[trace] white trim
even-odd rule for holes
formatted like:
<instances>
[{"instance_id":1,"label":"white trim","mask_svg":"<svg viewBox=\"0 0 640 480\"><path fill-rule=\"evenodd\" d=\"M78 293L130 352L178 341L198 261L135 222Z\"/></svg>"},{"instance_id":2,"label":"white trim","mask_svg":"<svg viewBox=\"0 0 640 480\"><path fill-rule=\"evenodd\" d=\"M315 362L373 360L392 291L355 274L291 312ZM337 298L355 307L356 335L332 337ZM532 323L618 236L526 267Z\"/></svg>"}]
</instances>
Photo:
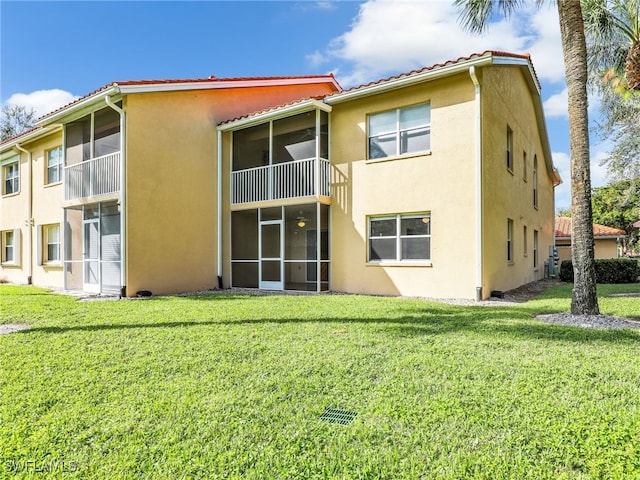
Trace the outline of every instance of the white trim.
<instances>
[{"instance_id":1,"label":"white trim","mask_svg":"<svg viewBox=\"0 0 640 480\"><path fill-rule=\"evenodd\" d=\"M14 155L5 159L1 161L0 162L0 166L4 167L5 166L14 163L20 163L21 159L21 155L19 154L15 154L14 152ZM4 181L4 177L3 175L3 179Z\"/></svg>"},{"instance_id":2,"label":"white trim","mask_svg":"<svg viewBox=\"0 0 640 480\"><path fill-rule=\"evenodd\" d=\"M289 105L259 113L225 123L217 127L219 131L226 131L249 127L272 121L317 109L330 113L332 109L332 107L320 101L313 99L309 99Z\"/></svg>"},{"instance_id":3,"label":"white trim","mask_svg":"<svg viewBox=\"0 0 640 480\"><path fill-rule=\"evenodd\" d=\"M267 77L262 79L213 80L209 82L190 81L170 83L159 83L131 85L119 85L120 90L123 94L136 93L163 92L167 91L190 90L241 88L272 86L281 86L302 85L331 83L339 89L341 88L335 79L330 76L325 77L309 78L279 78L271 79Z\"/></svg>"},{"instance_id":4,"label":"white trim","mask_svg":"<svg viewBox=\"0 0 640 480\"><path fill-rule=\"evenodd\" d=\"M98 105L95 104L103 102L105 97L111 96L120 93L118 86L114 83L106 88L86 97L61 108L60 110L49 113L39 119L36 123L37 126L46 126L73 113L79 118L90 112L83 110L92 107L94 110ZM65 123L73 120L71 119L65 119Z\"/></svg>"},{"instance_id":5,"label":"white trim","mask_svg":"<svg viewBox=\"0 0 640 480\"><path fill-rule=\"evenodd\" d=\"M409 86L442 77L466 71L472 66L482 66L492 64L495 57L491 54L486 54L482 56L426 70L419 73L406 75L391 79L382 81L373 85L360 87L343 93L334 94L326 97L325 101L331 105L371 95L385 92Z\"/></svg>"},{"instance_id":6,"label":"white trim","mask_svg":"<svg viewBox=\"0 0 640 480\"><path fill-rule=\"evenodd\" d=\"M483 213L483 206L482 201L483 197L482 184L482 115L481 92L481 86L478 78L476 74L475 67L471 66L469 69L469 73L474 86L475 97L474 101L475 105L475 162L476 166L475 170L476 182L475 190L476 198L476 223L475 227L476 245L476 300L480 301L484 295L483 288L483 239L482 235Z\"/></svg>"}]
</instances>

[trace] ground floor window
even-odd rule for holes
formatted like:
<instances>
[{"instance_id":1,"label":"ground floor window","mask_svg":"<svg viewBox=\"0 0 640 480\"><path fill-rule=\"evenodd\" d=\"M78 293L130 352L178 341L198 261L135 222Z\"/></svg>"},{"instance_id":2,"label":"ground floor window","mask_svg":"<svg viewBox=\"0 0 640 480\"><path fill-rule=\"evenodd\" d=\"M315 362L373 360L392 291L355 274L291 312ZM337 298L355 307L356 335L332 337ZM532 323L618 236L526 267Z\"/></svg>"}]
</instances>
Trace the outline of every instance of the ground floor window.
<instances>
[{"instance_id":1,"label":"ground floor window","mask_svg":"<svg viewBox=\"0 0 640 480\"><path fill-rule=\"evenodd\" d=\"M263 208L233 211L231 215L231 283L233 287L255 288L281 290L323 291L329 289L329 205L313 203L307 204Z\"/></svg>"},{"instance_id":2,"label":"ground floor window","mask_svg":"<svg viewBox=\"0 0 640 480\"><path fill-rule=\"evenodd\" d=\"M431 217L428 212L416 214L402 214L379 216L373 216L369 218L368 258L370 262L391 261L427 261L431 259Z\"/></svg>"},{"instance_id":3,"label":"ground floor window","mask_svg":"<svg viewBox=\"0 0 640 480\"><path fill-rule=\"evenodd\" d=\"M2 249L1 261L3 264L16 265L20 265L20 232L19 228L14 230L10 230L2 231L0 240Z\"/></svg>"},{"instance_id":4,"label":"ground floor window","mask_svg":"<svg viewBox=\"0 0 640 480\"><path fill-rule=\"evenodd\" d=\"M42 244L41 248L43 249L42 254L43 263L57 263L61 261L61 245L60 224L53 224L51 225L44 225L41 232L42 238Z\"/></svg>"},{"instance_id":5,"label":"ground floor window","mask_svg":"<svg viewBox=\"0 0 640 480\"><path fill-rule=\"evenodd\" d=\"M534 229L533 236L533 264L534 268L538 268L538 231Z\"/></svg>"}]
</instances>

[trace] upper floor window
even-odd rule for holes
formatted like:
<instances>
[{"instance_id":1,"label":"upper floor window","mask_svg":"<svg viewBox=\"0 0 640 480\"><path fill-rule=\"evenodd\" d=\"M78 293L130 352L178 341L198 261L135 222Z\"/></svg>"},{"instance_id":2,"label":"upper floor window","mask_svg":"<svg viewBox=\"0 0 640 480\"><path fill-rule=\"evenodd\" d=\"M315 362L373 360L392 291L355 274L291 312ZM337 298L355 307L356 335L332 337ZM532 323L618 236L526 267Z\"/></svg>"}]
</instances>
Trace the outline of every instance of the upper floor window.
<instances>
[{"instance_id":1,"label":"upper floor window","mask_svg":"<svg viewBox=\"0 0 640 480\"><path fill-rule=\"evenodd\" d=\"M532 175L533 193L533 203L534 207L538 208L538 193L537 184L538 176L537 178L538 172L538 164L537 157L538 156L534 155Z\"/></svg>"},{"instance_id":2,"label":"upper floor window","mask_svg":"<svg viewBox=\"0 0 640 480\"><path fill-rule=\"evenodd\" d=\"M47 151L47 184L57 183L62 180L62 147L58 147L51 150Z\"/></svg>"},{"instance_id":3,"label":"upper floor window","mask_svg":"<svg viewBox=\"0 0 640 480\"><path fill-rule=\"evenodd\" d=\"M429 213L418 214L372 217L369 221L369 261L375 262L380 261L419 261L430 260L431 232L431 220Z\"/></svg>"},{"instance_id":4,"label":"upper floor window","mask_svg":"<svg viewBox=\"0 0 640 480\"><path fill-rule=\"evenodd\" d=\"M513 172L513 132L509 126L507 126L507 132L506 155L506 166L509 171Z\"/></svg>"},{"instance_id":5,"label":"upper floor window","mask_svg":"<svg viewBox=\"0 0 640 480\"><path fill-rule=\"evenodd\" d=\"M425 103L417 105L391 110L370 115L368 119L368 159L375 159L430 150L430 103Z\"/></svg>"},{"instance_id":6,"label":"upper floor window","mask_svg":"<svg viewBox=\"0 0 640 480\"><path fill-rule=\"evenodd\" d=\"M523 151L523 179L526 183L527 181L527 155L526 151Z\"/></svg>"},{"instance_id":7,"label":"upper floor window","mask_svg":"<svg viewBox=\"0 0 640 480\"><path fill-rule=\"evenodd\" d=\"M20 189L19 161L17 160L3 166L3 194L6 195L18 193Z\"/></svg>"}]
</instances>

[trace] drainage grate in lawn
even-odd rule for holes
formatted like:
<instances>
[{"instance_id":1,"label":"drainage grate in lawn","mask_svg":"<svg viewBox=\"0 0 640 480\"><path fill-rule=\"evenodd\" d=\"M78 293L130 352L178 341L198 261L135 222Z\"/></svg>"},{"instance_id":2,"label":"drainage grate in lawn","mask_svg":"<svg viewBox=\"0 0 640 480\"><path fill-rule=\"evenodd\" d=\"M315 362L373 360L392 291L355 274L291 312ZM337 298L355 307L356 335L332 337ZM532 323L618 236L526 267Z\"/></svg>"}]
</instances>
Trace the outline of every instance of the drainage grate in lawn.
<instances>
[{"instance_id":1,"label":"drainage grate in lawn","mask_svg":"<svg viewBox=\"0 0 640 480\"><path fill-rule=\"evenodd\" d=\"M357 412L352 412L345 410L333 408L327 408L323 414L319 418L320 420L325 421L331 423L336 423L342 425L347 425L353 422L357 415Z\"/></svg>"}]
</instances>

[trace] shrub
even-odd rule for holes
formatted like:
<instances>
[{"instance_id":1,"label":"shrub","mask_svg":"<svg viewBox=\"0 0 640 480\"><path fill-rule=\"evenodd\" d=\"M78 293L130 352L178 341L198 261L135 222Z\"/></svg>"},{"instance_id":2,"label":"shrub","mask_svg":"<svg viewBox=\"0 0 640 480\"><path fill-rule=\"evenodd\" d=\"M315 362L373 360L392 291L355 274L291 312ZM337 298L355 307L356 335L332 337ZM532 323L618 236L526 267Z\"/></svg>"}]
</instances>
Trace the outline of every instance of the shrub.
<instances>
[{"instance_id":1,"label":"shrub","mask_svg":"<svg viewBox=\"0 0 640 480\"><path fill-rule=\"evenodd\" d=\"M640 274L640 261L633 259L620 258L616 259L597 259L595 262L596 278L596 282L602 284L636 283ZM567 282L573 282L573 269L571 260L565 260L561 263L559 276L560 280Z\"/></svg>"}]
</instances>

